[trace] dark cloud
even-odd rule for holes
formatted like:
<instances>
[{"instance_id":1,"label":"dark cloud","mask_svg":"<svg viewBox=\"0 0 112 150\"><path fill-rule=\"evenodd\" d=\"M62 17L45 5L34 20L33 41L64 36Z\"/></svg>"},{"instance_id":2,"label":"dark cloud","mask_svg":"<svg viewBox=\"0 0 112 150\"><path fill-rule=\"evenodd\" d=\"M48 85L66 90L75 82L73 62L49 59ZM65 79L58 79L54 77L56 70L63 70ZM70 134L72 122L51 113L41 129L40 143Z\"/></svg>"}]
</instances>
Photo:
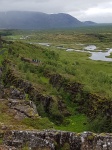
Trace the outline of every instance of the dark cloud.
<instances>
[{"instance_id":1,"label":"dark cloud","mask_svg":"<svg viewBox=\"0 0 112 150\"><path fill-rule=\"evenodd\" d=\"M58 13L62 12L70 14L77 18L81 20L81 21L90 20L98 22L112 22L111 20L112 16L112 0L77 0L79 1L73 0L0 0L0 11L20 10L23 11L35 11L49 13Z\"/></svg>"}]
</instances>

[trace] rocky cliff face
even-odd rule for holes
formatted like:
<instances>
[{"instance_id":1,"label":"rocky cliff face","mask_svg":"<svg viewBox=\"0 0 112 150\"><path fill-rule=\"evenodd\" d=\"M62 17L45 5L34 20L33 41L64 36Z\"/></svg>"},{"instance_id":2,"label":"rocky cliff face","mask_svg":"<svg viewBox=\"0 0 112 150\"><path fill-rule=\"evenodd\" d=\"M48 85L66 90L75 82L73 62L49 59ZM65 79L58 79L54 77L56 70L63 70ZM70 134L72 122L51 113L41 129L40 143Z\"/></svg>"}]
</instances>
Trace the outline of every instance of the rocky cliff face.
<instances>
[{"instance_id":1,"label":"rocky cliff face","mask_svg":"<svg viewBox=\"0 0 112 150\"><path fill-rule=\"evenodd\" d=\"M97 121L97 125L100 130L101 128L100 132L102 131L111 132L112 130L112 108L111 110L112 104L111 99L104 97L97 95L99 94L93 93L88 92L90 91L85 91L83 85L80 83L76 82L72 82L63 77L62 75L58 74L51 74L53 75L48 75L50 84L52 84L53 87L57 88L57 90L62 90L64 93L69 95L69 101L77 106L76 110L78 113L82 113L86 114L87 117L91 120L90 124L92 125L90 126L94 126L94 131L98 132L97 131L96 126L95 128L95 124ZM100 127L100 123L102 122L102 124Z\"/></svg>"},{"instance_id":2,"label":"rocky cliff face","mask_svg":"<svg viewBox=\"0 0 112 150\"><path fill-rule=\"evenodd\" d=\"M70 114L66 107L65 103L60 100L57 101L59 102L55 102L55 101L52 97L48 95L44 95L40 92L39 91L34 85L27 81L26 81L18 76L14 71L13 69L8 69L5 73L5 69L8 63L9 64L11 63L7 61L9 60L3 62L3 63L5 75L3 80L5 85L8 85L8 83L11 87L11 85L17 88L17 89L14 89L10 92L4 92L7 93L11 93L9 94L4 94L8 96L7 97L19 99L23 98L23 99L25 98L24 94L27 94L30 101L31 101L36 105L37 109L38 112L41 117L41 114L42 116L41 111L38 110L41 109L41 105L42 107L42 111L44 111L48 116L52 117L54 112L51 111L52 107L55 105L56 105L58 112L59 110L58 116L55 116L55 117L57 121L58 124L61 120L62 122L62 116L69 116ZM18 89L21 89L20 91L16 90Z\"/></svg>"},{"instance_id":3,"label":"rocky cliff face","mask_svg":"<svg viewBox=\"0 0 112 150\"><path fill-rule=\"evenodd\" d=\"M52 74L54 75L49 75L50 81L49 79L50 84L51 84L58 89L58 90L63 89L66 94L67 92L70 96L70 100L74 103L78 105L76 106L79 106L78 111L85 114L89 117L94 118L98 115L101 114L99 115L106 116L109 120L111 124L112 113L111 106L111 100L104 97L102 97L94 93L92 93L85 91L82 84L77 82L71 82L66 79L60 75L58 74Z\"/></svg>"},{"instance_id":4,"label":"rocky cliff face","mask_svg":"<svg viewBox=\"0 0 112 150\"><path fill-rule=\"evenodd\" d=\"M12 147L18 150L24 148L22 147L27 147L28 149L35 150L62 150L60 149L67 150L111 150L112 148L112 136L109 134L94 134L91 132L86 132L78 134L71 132L60 131L52 130L46 130L44 131L13 131L7 132L4 136L4 144L7 146Z\"/></svg>"},{"instance_id":5,"label":"rocky cliff face","mask_svg":"<svg viewBox=\"0 0 112 150\"><path fill-rule=\"evenodd\" d=\"M105 118L105 122L109 124L106 126L111 126L112 111L111 108L111 100L104 97L102 97L96 94L85 91L82 84L77 82L72 82L62 76L63 75L57 74L51 74L48 72L44 75L47 76L49 79L50 84L58 90L64 90L62 91L66 93L65 94L69 93L69 100L73 103L77 105L77 110L79 113L83 113L87 116L92 120L93 120L98 116ZM22 79L17 75L15 74L14 70L9 69L6 73L5 75L4 82L6 84L14 85L16 87L23 90L24 92L28 94L30 100L34 102L36 104L37 108L40 107L40 104L43 108L45 113L51 117L53 116L53 113L51 112L51 108L55 105L55 103L57 108L56 108L60 113L61 114L54 117L57 118L58 122L62 122L62 115L65 116L69 116L70 114L63 100L61 99L59 99L57 103L57 105L55 102L55 101L52 97L48 95L44 95L30 83ZM4 63L3 65L5 69L6 67L8 65L6 64L11 62L4 61ZM108 130L111 131L111 129Z\"/></svg>"}]
</instances>

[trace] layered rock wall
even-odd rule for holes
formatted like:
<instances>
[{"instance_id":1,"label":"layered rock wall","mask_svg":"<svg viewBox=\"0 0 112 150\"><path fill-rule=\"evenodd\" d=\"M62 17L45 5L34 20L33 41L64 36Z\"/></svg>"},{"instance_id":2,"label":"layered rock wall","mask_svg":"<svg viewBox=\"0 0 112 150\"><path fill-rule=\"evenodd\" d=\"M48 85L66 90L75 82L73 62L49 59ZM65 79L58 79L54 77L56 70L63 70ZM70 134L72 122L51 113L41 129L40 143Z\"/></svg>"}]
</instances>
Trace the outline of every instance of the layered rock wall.
<instances>
[{"instance_id":1,"label":"layered rock wall","mask_svg":"<svg viewBox=\"0 0 112 150\"><path fill-rule=\"evenodd\" d=\"M41 149L42 150L46 149L49 150L62 150L60 149L67 150L111 150L112 148L112 135L110 134L94 134L91 132L85 132L80 134L72 133L74 132L59 131L55 130L49 131L51 130L46 130L44 131L11 131L6 133L4 137L4 143L5 145L14 147L17 149L21 149L25 146L27 145L28 148L32 150L37 150Z\"/></svg>"}]
</instances>

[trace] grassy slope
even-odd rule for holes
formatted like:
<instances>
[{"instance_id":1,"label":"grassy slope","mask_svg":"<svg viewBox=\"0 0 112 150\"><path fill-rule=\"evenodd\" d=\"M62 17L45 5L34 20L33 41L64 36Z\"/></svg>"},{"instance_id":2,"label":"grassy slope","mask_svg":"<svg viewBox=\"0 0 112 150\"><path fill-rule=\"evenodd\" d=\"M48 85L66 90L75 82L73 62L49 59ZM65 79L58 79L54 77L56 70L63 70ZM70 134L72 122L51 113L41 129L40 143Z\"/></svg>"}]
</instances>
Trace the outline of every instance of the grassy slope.
<instances>
[{"instance_id":1,"label":"grassy slope","mask_svg":"<svg viewBox=\"0 0 112 150\"><path fill-rule=\"evenodd\" d=\"M17 53L27 58L35 59L39 59L44 64L37 68L40 68L40 70L43 66L45 70L47 68L53 72L55 72L63 74L65 77L65 75L72 80L79 81L83 84L85 85L85 89L89 90L93 92L99 93L101 95L109 97L112 97L111 88L112 78L112 74L111 69L112 63L110 62L93 61L88 58L88 53L74 52L67 52L63 50L51 49L45 49L40 46L35 46L28 44L25 45L21 43L15 43L12 48L14 49L15 47L20 46L18 47L18 51ZM18 67L23 73L28 73L23 75L28 79L35 83L37 81L38 84L43 82L44 86L48 86L48 79L45 78L40 75L31 73L29 70L29 64L24 62L20 61L20 58L14 59L16 58L11 58ZM53 56L52 52L55 52L57 58L55 61L55 56ZM35 78L35 79L33 78L34 76Z\"/></svg>"},{"instance_id":2,"label":"grassy slope","mask_svg":"<svg viewBox=\"0 0 112 150\"><path fill-rule=\"evenodd\" d=\"M110 68L112 67L112 63L110 62L93 61L88 58L89 54L88 53L72 52L67 52L63 50L58 50L53 46L52 46L48 48L44 48L41 46L34 46L29 44L25 44L18 42L17 42L10 47L17 53L12 56L8 56L13 62L16 66L17 73L19 72L20 76L25 79L30 80L38 89L45 94L48 94L52 96L56 97L58 94L57 90L50 85L49 82L48 78L47 78L43 75L41 70L46 69L47 69L51 72L55 72L59 73L68 78L72 81L78 81L85 85L84 86L85 90L89 91L93 93L97 93L102 96L112 98L112 73ZM82 29L79 32L79 29L78 29L74 31L58 31L54 32L54 31L50 32L44 31L46 32L38 32L34 33L30 32L27 34L34 35L29 38L24 40L24 42L50 42L54 45L66 44L66 48L68 46L79 48L83 48L81 47L75 47L77 46L73 43L79 43L90 44L94 44L98 45L102 48L106 48L109 43L111 47L112 45L110 42L112 33L111 29L103 28L101 31L101 28L97 29L94 29L97 33L99 29L100 29L99 35L105 35L103 41L103 42L99 38L92 35L91 36L92 29L87 29L85 32L89 33L89 35L84 33ZM80 132L88 129L87 118L82 113L81 115L77 114L74 115L74 109L70 106L68 105L68 109L71 109L72 115L71 117L66 118L70 123L71 124L67 125L54 126L55 128L63 130L68 130ZM21 56L28 58L35 59L39 59L42 63L43 64L38 67L38 69L32 72L33 65L26 63L22 62L20 59ZM20 32L18 36L16 32L11 36L7 38L11 39L9 38L15 38L19 39L24 33L25 32ZM15 57L18 53L20 57ZM69 103L66 101L67 105ZM27 120L26 123L27 125Z\"/></svg>"}]
</instances>

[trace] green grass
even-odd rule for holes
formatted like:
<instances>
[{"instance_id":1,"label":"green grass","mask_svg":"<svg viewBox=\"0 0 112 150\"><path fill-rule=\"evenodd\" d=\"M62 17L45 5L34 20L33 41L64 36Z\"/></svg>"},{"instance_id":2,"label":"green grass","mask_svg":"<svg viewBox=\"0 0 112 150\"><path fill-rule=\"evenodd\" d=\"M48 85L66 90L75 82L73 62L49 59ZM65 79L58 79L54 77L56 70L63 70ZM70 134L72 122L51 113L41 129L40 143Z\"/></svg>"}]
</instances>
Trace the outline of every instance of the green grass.
<instances>
[{"instance_id":1,"label":"green grass","mask_svg":"<svg viewBox=\"0 0 112 150\"><path fill-rule=\"evenodd\" d=\"M48 118L39 118L35 119L25 118L22 122L26 125L34 128L35 129L40 129L38 130L47 129L52 129L54 125L52 122L50 122Z\"/></svg>"},{"instance_id":2,"label":"green grass","mask_svg":"<svg viewBox=\"0 0 112 150\"><path fill-rule=\"evenodd\" d=\"M4 103L1 103L0 108L0 115L1 113L0 118L0 122L8 124L9 123L11 123L12 117L6 113L8 109ZM6 120L6 118L7 118L7 119Z\"/></svg>"},{"instance_id":3,"label":"green grass","mask_svg":"<svg viewBox=\"0 0 112 150\"><path fill-rule=\"evenodd\" d=\"M105 98L105 97L111 99L112 97L112 72L111 70L112 66L112 62L94 61L89 59L90 54L87 52L83 53L81 52L68 52L64 50L55 48L58 46L62 46L66 48L83 49L87 45L92 44L97 46L99 51L100 49L104 50L109 47L112 47L111 39L112 34L112 30L110 28L102 27L90 27L86 28L78 28L73 30L59 31L37 31L33 32L29 31L30 32L20 31L13 31L12 35L5 37L7 39L15 39L14 43L9 45L9 48L12 49L12 53L10 54L5 53L4 56L0 55L1 61L5 58L11 61L14 70L19 77L29 81L38 89L40 93L54 97L55 102L54 102L56 106L51 110L54 116L59 115L59 111L57 111L57 102L59 98L63 99L68 109L71 113L71 117L65 117L63 123L64 124L56 125L52 124L49 119L43 118L35 120L27 119L23 120L25 125L38 129L51 128L55 128L60 130L64 130L77 132L81 132L89 129L88 119L85 115L81 114L77 114L76 110L77 106L71 102L69 97L68 93L58 90L49 83L49 74L46 73L55 74L60 74L67 79L72 82L80 82L83 86L83 90L92 93L97 94ZM36 66L32 63L25 62L21 60L21 57L27 58L31 60L36 58L42 62ZM37 44L27 44L30 42L47 42L52 43L50 47L41 46ZM20 40L20 38L23 34L24 36L31 35L28 39ZM80 43L85 45L76 45Z\"/></svg>"},{"instance_id":4,"label":"green grass","mask_svg":"<svg viewBox=\"0 0 112 150\"><path fill-rule=\"evenodd\" d=\"M61 130L69 131L76 132L81 132L89 130L88 129L87 117L84 115L76 115L72 116L66 119L68 120L66 122L70 123L68 124L64 123L66 124L64 125L55 126L56 129Z\"/></svg>"},{"instance_id":5,"label":"green grass","mask_svg":"<svg viewBox=\"0 0 112 150\"><path fill-rule=\"evenodd\" d=\"M48 70L51 72L56 72L65 75L66 73L69 78L70 76L70 80L78 81L85 85L85 89L87 89L93 92L99 93L99 94L104 96L111 97L112 95L111 90L112 78L111 66L112 66L111 62L92 61L87 57L91 55L87 53L75 52L67 52L63 50L51 49L47 49L30 45L29 44L19 43L15 43L13 47L16 50L15 46L20 45L18 51L17 49L17 53L24 57L33 59L35 57L41 60L42 64L43 65L38 66L37 69L32 65L28 63L21 62L20 59L12 57L11 59L13 59L14 63L18 65L20 70L20 71L24 73L24 77L32 82L37 83L46 87L49 91L50 87L48 79L41 74L44 70ZM57 56L51 55L52 53L50 52L53 52L57 54ZM39 76L39 72L41 72L40 74ZM72 79L71 77L72 74Z\"/></svg>"},{"instance_id":6,"label":"green grass","mask_svg":"<svg viewBox=\"0 0 112 150\"><path fill-rule=\"evenodd\" d=\"M0 145L4 144L3 143L3 138L0 137Z\"/></svg>"},{"instance_id":7,"label":"green grass","mask_svg":"<svg viewBox=\"0 0 112 150\"><path fill-rule=\"evenodd\" d=\"M111 52L109 56L106 57L108 58L112 58L112 54Z\"/></svg>"}]
</instances>

